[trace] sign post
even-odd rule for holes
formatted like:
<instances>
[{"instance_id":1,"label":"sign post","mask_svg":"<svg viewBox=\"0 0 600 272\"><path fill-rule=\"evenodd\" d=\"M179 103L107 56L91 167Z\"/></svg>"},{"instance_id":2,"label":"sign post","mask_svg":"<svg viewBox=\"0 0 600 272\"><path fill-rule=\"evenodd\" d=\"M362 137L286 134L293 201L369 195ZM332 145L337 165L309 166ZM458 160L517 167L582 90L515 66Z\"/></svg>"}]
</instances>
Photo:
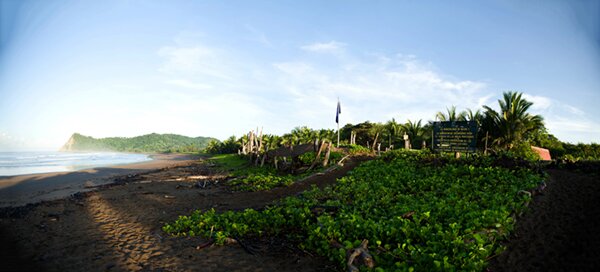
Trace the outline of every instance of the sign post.
<instances>
[{"instance_id":1,"label":"sign post","mask_svg":"<svg viewBox=\"0 0 600 272\"><path fill-rule=\"evenodd\" d=\"M433 144L434 151L442 152L471 153L476 151L477 136L478 127L476 121L446 121L442 122L433 122L433 138L434 146Z\"/></svg>"}]
</instances>

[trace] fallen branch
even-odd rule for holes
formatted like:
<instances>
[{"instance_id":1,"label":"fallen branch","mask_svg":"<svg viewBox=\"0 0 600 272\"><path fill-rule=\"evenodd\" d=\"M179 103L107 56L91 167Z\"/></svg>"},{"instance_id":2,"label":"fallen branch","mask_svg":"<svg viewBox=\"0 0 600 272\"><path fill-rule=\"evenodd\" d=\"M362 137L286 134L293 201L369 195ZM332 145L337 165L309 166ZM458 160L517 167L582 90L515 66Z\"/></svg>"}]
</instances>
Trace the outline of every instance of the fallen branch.
<instances>
[{"instance_id":1,"label":"fallen branch","mask_svg":"<svg viewBox=\"0 0 600 272\"><path fill-rule=\"evenodd\" d=\"M369 268L374 268L374 262L373 257L369 254L367 246L369 241L365 239L361 242L360 246L354 249L349 251L347 255L348 261L347 260L348 272L358 272L359 270L357 266L363 265ZM355 266L354 262L358 259L358 263Z\"/></svg>"},{"instance_id":2,"label":"fallen branch","mask_svg":"<svg viewBox=\"0 0 600 272\"><path fill-rule=\"evenodd\" d=\"M351 156L352 155L348 155L344 156L341 160L340 158L340 161L338 161L337 165L343 166L343 161Z\"/></svg>"},{"instance_id":3,"label":"fallen branch","mask_svg":"<svg viewBox=\"0 0 600 272\"><path fill-rule=\"evenodd\" d=\"M214 239L210 239L210 240L204 243L197 246L196 249L196 250L200 250L204 248L208 247L214 244L215 243Z\"/></svg>"}]
</instances>

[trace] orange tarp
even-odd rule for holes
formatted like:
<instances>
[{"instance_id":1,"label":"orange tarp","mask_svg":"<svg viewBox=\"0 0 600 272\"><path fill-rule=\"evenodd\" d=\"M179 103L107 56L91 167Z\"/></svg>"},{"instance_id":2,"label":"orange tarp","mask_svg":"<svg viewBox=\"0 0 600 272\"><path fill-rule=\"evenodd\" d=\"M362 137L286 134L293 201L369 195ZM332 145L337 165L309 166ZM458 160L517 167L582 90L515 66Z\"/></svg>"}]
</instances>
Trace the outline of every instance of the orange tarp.
<instances>
[{"instance_id":1,"label":"orange tarp","mask_svg":"<svg viewBox=\"0 0 600 272\"><path fill-rule=\"evenodd\" d=\"M541 161L542 160L548 161L551 160L551 156L549 150L547 149L542 148L533 146L531 146L532 150L536 152L540 157Z\"/></svg>"}]
</instances>

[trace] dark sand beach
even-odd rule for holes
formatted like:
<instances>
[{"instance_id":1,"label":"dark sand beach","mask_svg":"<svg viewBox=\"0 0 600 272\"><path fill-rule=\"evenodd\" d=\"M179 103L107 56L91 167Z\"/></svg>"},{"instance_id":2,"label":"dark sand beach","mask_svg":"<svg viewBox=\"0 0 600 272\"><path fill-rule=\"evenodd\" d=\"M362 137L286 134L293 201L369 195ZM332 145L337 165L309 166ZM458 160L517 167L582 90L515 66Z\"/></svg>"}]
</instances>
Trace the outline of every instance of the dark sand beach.
<instances>
[{"instance_id":1,"label":"dark sand beach","mask_svg":"<svg viewBox=\"0 0 600 272\"><path fill-rule=\"evenodd\" d=\"M228 176L201 160L193 161L182 160L180 165L161 164L162 169L125 167L126 171L142 171L141 175L117 170L108 174L125 174L112 178L115 183L96 186L95 190L71 195L65 198L10 208L0 208L0 271L331 271L336 267L327 260L301 250L285 241L274 238L265 238L261 240L242 240L238 243L212 247L204 237L172 237L164 233L161 228L164 224L198 209L207 210L213 208L219 212L252 208L259 209L283 197L298 194L313 185L321 187L331 185L359 163L351 160L342 167L321 175L316 175L287 187L280 187L268 191L250 192L234 192L227 184ZM600 185L596 178L566 170L551 170L545 191L534 198L529 210L520 218L503 254L490 257L489 271L598 271L600 258L598 250L600 243L597 228L600 216L597 203L600 195ZM71 179L105 172L72 173ZM49 174L48 179L61 177Z\"/></svg>"},{"instance_id":2,"label":"dark sand beach","mask_svg":"<svg viewBox=\"0 0 600 272\"><path fill-rule=\"evenodd\" d=\"M101 185L92 191L71 195L65 198L18 207L0 209L0 235L1 239L0 258L4 264L3 269L13 268L17 271L240 271L330 271L333 266L326 260L301 251L292 245L277 240L243 241L254 249L252 254L238 244L206 247L207 240L199 237L170 237L161 230L163 225L197 209L240 210L247 208L261 208L274 201L303 191L314 185L321 187L334 183L336 179L344 175L358 163L349 161L344 166L322 175L316 175L287 187L280 187L269 191L253 192L235 192L227 184L227 176L201 161L186 162L182 165L155 170L136 175L128 174L116 178L117 183ZM74 175L87 176L86 171ZM49 175L50 179L59 177Z\"/></svg>"}]
</instances>

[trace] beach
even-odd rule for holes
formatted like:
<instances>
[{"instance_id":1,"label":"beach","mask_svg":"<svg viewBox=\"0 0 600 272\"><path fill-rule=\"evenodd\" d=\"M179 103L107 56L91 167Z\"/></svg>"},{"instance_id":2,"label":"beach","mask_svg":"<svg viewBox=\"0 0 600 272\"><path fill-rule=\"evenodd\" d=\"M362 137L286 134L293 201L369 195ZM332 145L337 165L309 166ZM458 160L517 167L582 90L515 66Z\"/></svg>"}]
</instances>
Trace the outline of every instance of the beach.
<instances>
[{"instance_id":1,"label":"beach","mask_svg":"<svg viewBox=\"0 0 600 272\"><path fill-rule=\"evenodd\" d=\"M281 237L242 238L234 236L233 242L220 246L214 245L209 238L197 237L172 237L162 230L163 224L173 222L181 215L188 215L196 210L239 211L250 208L259 210L288 196L294 196L314 186L322 188L333 184L360 163L351 159L341 167L311 176L286 187L277 187L267 191L245 192L233 190L227 183L232 177L222 170L201 158L193 160L177 156L138 165L113 167L109 170L87 170L76 173L45 175L38 182L69 176L65 183L74 183L78 176L87 178L96 175L98 180L112 180L72 194L65 194L60 198L13 207L0 208L0 271L330 271L338 269L336 264L313 253L304 251ZM528 212L518 218L515 232L506 243L507 250L499 255L490 256L490 271L530 270L534 271L567 270L591 271L598 266L598 243L600 238L596 229L598 218L597 197L600 193L600 185L595 178L564 170L550 170L546 190L535 196Z\"/></svg>"},{"instance_id":2,"label":"beach","mask_svg":"<svg viewBox=\"0 0 600 272\"><path fill-rule=\"evenodd\" d=\"M227 184L229 176L209 163L200 159L195 161L175 160L163 165L157 159L154 165L116 167L110 170L81 171L77 173L45 176L49 180L70 176L66 183L73 183L78 176L89 177L96 175L118 175L113 178L114 182L96 186L94 190L71 194L61 198L18 207L0 208L0 260L3 264L3 269L14 267L14 271L331 271L335 266L325 259L303 251L286 241L276 237L270 237L263 240L241 240L237 243L223 246L212 246L209 240L201 237L172 237L162 231L162 226L177 219L181 215L186 215L197 209L223 211L251 208L260 209L282 198L300 193L315 185L322 188L333 183L358 164L349 160L344 166L327 173L313 176L287 187L279 187L268 191L248 192L234 191ZM135 170L143 173L134 174Z\"/></svg>"},{"instance_id":3,"label":"beach","mask_svg":"<svg viewBox=\"0 0 600 272\"><path fill-rule=\"evenodd\" d=\"M71 172L62 172L33 174L13 176L0 176L0 207L12 207L21 206L33 203L63 198L78 192L84 192L93 190L99 186L105 185L114 182L114 178L118 176L128 175L132 175L168 167L187 164L193 161L197 156L172 154L155 154L151 156L153 160L136 163L95 168Z\"/></svg>"}]
</instances>

